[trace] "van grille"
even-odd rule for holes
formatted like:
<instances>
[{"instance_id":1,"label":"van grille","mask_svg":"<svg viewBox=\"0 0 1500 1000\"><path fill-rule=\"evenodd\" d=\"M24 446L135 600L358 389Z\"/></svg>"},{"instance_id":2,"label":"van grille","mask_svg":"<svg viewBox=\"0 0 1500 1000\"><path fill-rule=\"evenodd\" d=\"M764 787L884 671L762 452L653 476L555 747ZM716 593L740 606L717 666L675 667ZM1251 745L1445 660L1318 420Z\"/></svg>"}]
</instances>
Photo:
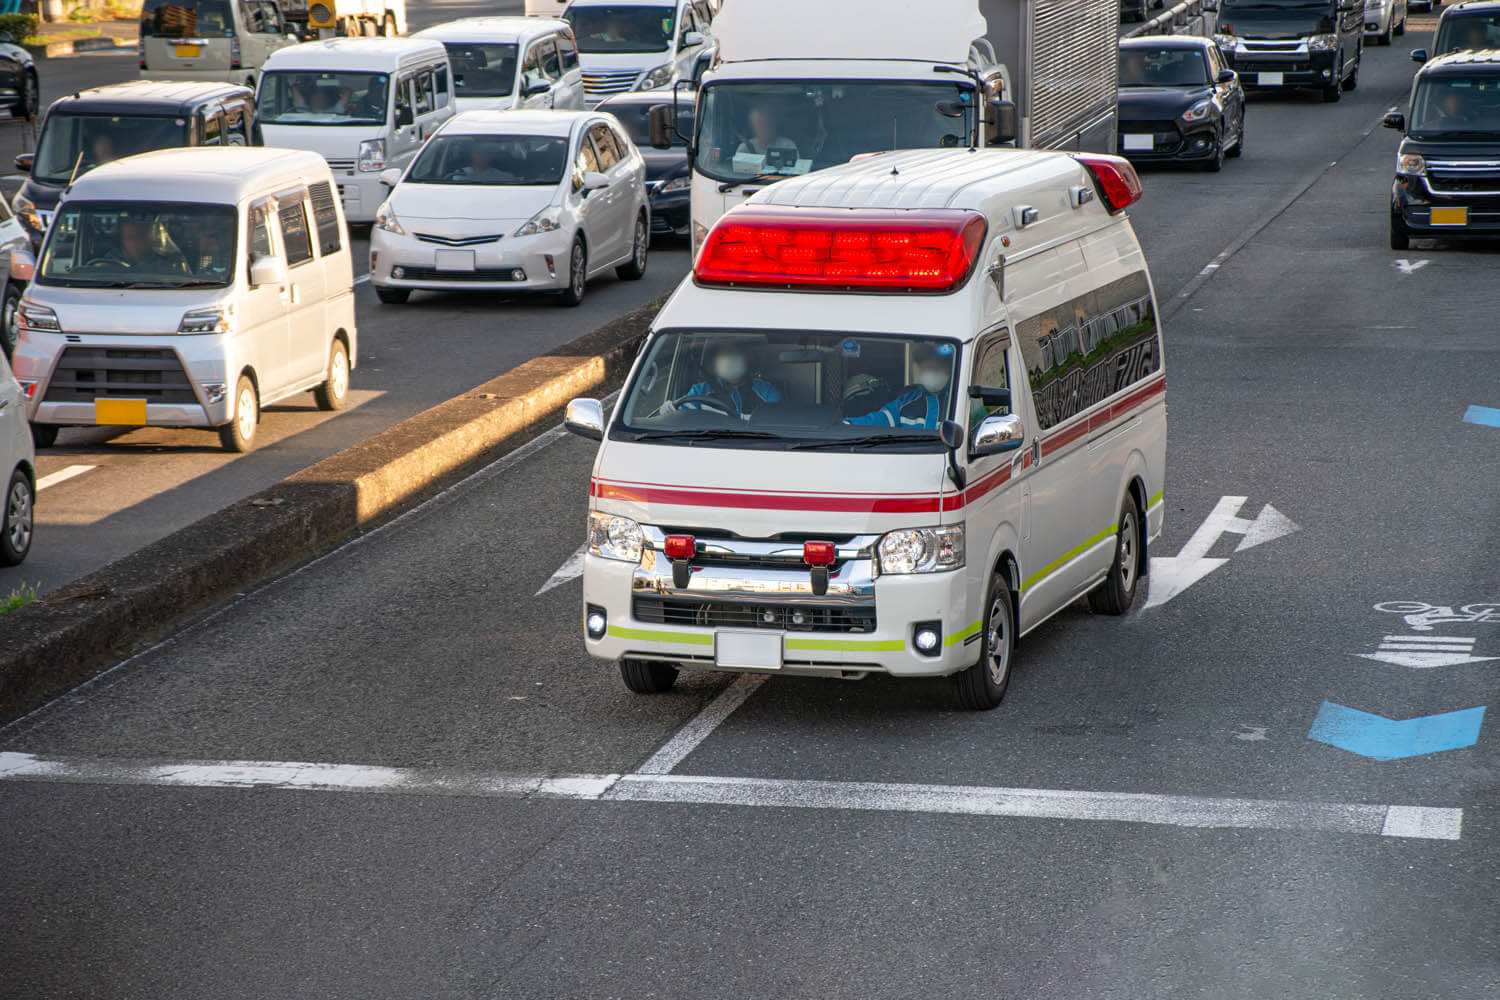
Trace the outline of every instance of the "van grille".
<instances>
[{"instance_id":1,"label":"van grille","mask_svg":"<svg viewBox=\"0 0 1500 1000\"><path fill-rule=\"evenodd\" d=\"M848 633L873 632L877 626L874 606L822 605L790 605L770 603L726 603L638 596L633 599L632 614L637 621L658 624L720 628L759 628L789 631Z\"/></svg>"},{"instance_id":2,"label":"van grille","mask_svg":"<svg viewBox=\"0 0 1500 1000\"><path fill-rule=\"evenodd\" d=\"M354 171L356 167L356 160L352 159L341 159L324 157L330 169L334 171Z\"/></svg>"},{"instance_id":3,"label":"van grille","mask_svg":"<svg viewBox=\"0 0 1500 1000\"><path fill-rule=\"evenodd\" d=\"M636 71L594 72L585 71L582 75L586 97L603 97L630 91L638 75Z\"/></svg>"},{"instance_id":4,"label":"van grille","mask_svg":"<svg viewBox=\"0 0 1500 1000\"><path fill-rule=\"evenodd\" d=\"M174 352L164 349L89 347L66 347L48 385L44 402L86 402L108 397L143 398L152 403L197 404L198 400L184 369Z\"/></svg>"}]
</instances>

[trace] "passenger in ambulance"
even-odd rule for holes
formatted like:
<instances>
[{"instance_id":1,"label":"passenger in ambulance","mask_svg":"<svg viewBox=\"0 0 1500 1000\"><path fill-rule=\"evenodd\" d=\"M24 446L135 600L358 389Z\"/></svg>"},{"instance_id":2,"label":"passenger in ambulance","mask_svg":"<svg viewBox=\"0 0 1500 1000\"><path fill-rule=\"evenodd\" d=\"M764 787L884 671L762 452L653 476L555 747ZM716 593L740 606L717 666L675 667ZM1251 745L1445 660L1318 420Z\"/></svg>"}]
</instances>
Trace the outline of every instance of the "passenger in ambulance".
<instances>
[{"instance_id":1,"label":"passenger in ambulance","mask_svg":"<svg viewBox=\"0 0 1500 1000\"><path fill-rule=\"evenodd\" d=\"M732 341L726 341L709 348L707 360L710 377L691 386L687 395L706 397L702 403L689 399L680 404L680 408L724 413L744 420L761 405L779 403L783 400L780 391L771 383L750 373L749 358L743 345Z\"/></svg>"},{"instance_id":2,"label":"passenger in ambulance","mask_svg":"<svg viewBox=\"0 0 1500 1000\"><path fill-rule=\"evenodd\" d=\"M914 348L912 364L915 383L881 407L863 415L847 418L845 422L852 425L936 429L945 417L947 392L951 381L953 348L951 344L921 343Z\"/></svg>"}]
</instances>

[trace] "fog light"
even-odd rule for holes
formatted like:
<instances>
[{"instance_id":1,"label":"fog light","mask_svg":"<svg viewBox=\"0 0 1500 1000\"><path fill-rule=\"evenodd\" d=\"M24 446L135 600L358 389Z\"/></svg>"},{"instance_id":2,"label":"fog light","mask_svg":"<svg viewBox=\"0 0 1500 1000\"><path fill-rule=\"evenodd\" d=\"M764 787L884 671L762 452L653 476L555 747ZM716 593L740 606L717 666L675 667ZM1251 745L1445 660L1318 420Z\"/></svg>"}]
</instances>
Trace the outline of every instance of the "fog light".
<instances>
[{"instance_id":1,"label":"fog light","mask_svg":"<svg viewBox=\"0 0 1500 1000\"><path fill-rule=\"evenodd\" d=\"M202 388L206 402L210 404L216 404L222 402L225 397L226 391L226 385L223 383L203 383Z\"/></svg>"},{"instance_id":2,"label":"fog light","mask_svg":"<svg viewBox=\"0 0 1500 1000\"><path fill-rule=\"evenodd\" d=\"M798 610L793 612L791 616L791 623L799 626L807 624L807 617L803 611Z\"/></svg>"},{"instance_id":3,"label":"fog light","mask_svg":"<svg viewBox=\"0 0 1500 1000\"><path fill-rule=\"evenodd\" d=\"M941 622L928 622L915 625L913 631L913 644L918 652L929 657L938 655L941 648Z\"/></svg>"},{"instance_id":4,"label":"fog light","mask_svg":"<svg viewBox=\"0 0 1500 1000\"><path fill-rule=\"evenodd\" d=\"M517 268L511 271L511 280L518 282L526 281L526 275L523 269Z\"/></svg>"},{"instance_id":5,"label":"fog light","mask_svg":"<svg viewBox=\"0 0 1500 1000\"><path fill-rule=\"evenodd\" d=\"M398 266L392 268L391 276L396 279L403 279L405 276L405 272L403 267Z\"/></svg>"},{"instance_id":6,"label":"fog light","mask_svg":"<svg viewBox=\"0 0 1500 1000\"><path fill-rule=\"evenodd\" d=\"M29 399L33 398L38 383L37 380L19 379L18 381L25 398Z\"/></svg>"},{"instance_id":7,"label":"fog light","mask_svg":"<svg viewBox=\"0 0 1500 1000\"><path fill-rule=\"evenodd\" d=\"M544 261L548 271L550 278L555 279L557 276L554 256L550 254L544 254Z\"/></svg>"},{"instance_id":8,"label":"fog light","mask_svg":"<svg viewBox=\"0 0 1500 1000\"><path fill-rule=\"evenodd\" d=\"M1328 69L1324 69L1321 73L1322 77L1326 79L1332 77L1332 72Z\"/></svg>"},{"instance_id":9,"label":"fog light","mask_svg":"<svg viewBox=\"0 0 1500 1000\"><path fill-rule=\"evenodd\" d=\"M607 617L604 609L591 605L586 610L586 631L589 638L594 639L602 638L607 630Z\"/></svg>"}]
</instances>

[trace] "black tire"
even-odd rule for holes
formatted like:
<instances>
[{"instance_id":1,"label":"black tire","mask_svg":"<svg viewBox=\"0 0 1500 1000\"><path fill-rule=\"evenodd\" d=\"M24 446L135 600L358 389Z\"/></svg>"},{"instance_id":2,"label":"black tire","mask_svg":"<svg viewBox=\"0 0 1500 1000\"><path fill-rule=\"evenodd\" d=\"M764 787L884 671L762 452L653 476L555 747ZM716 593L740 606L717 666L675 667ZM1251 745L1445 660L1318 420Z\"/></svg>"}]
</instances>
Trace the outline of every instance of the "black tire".
<instances>
[{"instance_id":1,"label":"black tire","mask_svg":"<svg viewBox=\"0 0 1500 1000\"><path fill-rule=\"evenodd\" d=\"M1355 91L1358 85L1360 66L1362 59L1362 55L1356 57L1355 65L1348 77L1341 82L1341 90L1347 92L1351 92Z\"/></svg>"},{"instance_id":2,"label":"black tire","mask_svg":"<svg viewBox=\"0 0 1500 1000\"><path fill-rule=\"evenodd\" d=\"M1336 103L1340 101L1342 96L1341 84L1336 83L1321 89L1321 98L1324 103Z\"/></svg>"},{"instance_id":3,"label":"black tire","mask_svg":"<svg viewBox=\"0 0 1500 1000\"><path fill-rule=\"evenodd\" d=\"M1222 133L1217 133L1214 140L1214 150L1210 159L1203 163L1203 169L1208 172L1219 172L1223 169L1226 152Z\"/></svg>"},{"instance_id":4,"label":"black tire","mask_svg":"<svg viewBox=\"0 0 1500 1000\"><path fill-rule=\"evenodd\" d=\"M649 229L645 216L639 216L636 221L632 242L632 256L629 262L616 268L618 279L631 281L640 280L646 273L650 238Z\"/></svg>"},{"instance_id":5,"label":"black tire","mask_svg":"<svg viewBox=\"0 0 1500 1000\"><path fill-rule=\"evenodd\" d=\"M30 475L18 467L13 471L4 493L0 498L0 565L15 566L23 562L31 546L35 525L35 487Z\"/></svg>"},{"instance_id":6,"label":"black tire","mask_svg":"<svg viewBox=\"0 0 1500 1000\"><path fill-rule=\"evenodd\" d=\"M581 236L576 236L570 253L568 285L561 295L560 302L566 307L575 307L581 304L585 296L587 281L587 251Z\"/></svg>"},{"instance_id":7,"label":"black tire","mask_svg":"<svg viewBox=\"0 0 1500 1000\"><path fill-rule=\"evenodd\" d=\"M1097 614L1121 615L1128 611L1135 598L1141 574L1144 536L1139 506L1132 494L1127 494L1122 506L1117 525L1116 544L1109 572L1105 579L1087 595L1091 611Z\"/></svg>"},{"instance_id":8,"label":"black tire","mask_svg":"<svg viewBox=\"0 0 1500 1000\"><path fill-rule=\"evenodd\" d=\"M55 443L60 429L58 425L40 425L34 423L30 425L34 448L39 449L51 448Z\"/></svg>"},{"instance_id":9,"label":"black tire","mask_svg":"<svg viewBox=\"0 0 1500 1000\"><path fill-rule=\"evenodd\" d=\"M1374 43L1379 46L1389 46L1392 42L1392 37L1394 30L1394 25L1387 27L1385 32L1375 37Z\"/></svg>"},{"instance_id":10,"label":"black tire","mask_svg":"<svg viewBox=\"0 0 1500 1000\"><path fill-rule=\"evenodd\" d=\"M959 706L966 709L984 711L997 707L1003 699L1014 666L1016 629L1013 600L1009 582L1003 574L995 573L991 578L986 598L986 609L981 632L980 658L976 663L953 676L954 695Z\"/></svg>"},{"instance_id":11,"label":"black tire","mask_svg":"<svg viewBox=\"0 0 1500 1000\"><path fill-rule=\"evenodd\" d=\"M678 669L668 664L660 662L622 658L619 662L620 674L625 685L632 693L644 695L663 693L671 689L675 683L679 673Z\"/></svg>"},{"instance_id":12,"label":"black tire","mask_svg":"<svg viewBox=\"0 0 1500 1000\"><path fill-rule=\"evenodd\" d=\"M0 352L9 360L13 355L18 339L19 330L16 322L18 309L22 294L22 289L12 283L6 287L3 300L0 304Z\"/></svg>"},{"instance_id":13,"label":"black tire","mask_svg":"<svg viewBox=\"0 0 1500 1000\"><path fill-rule=\"evenodd\" d=\"M23 76L22 89L19 99L11 108L11 112L15 117L30 120L35 120L39 107L39 85L35 71L28 70Z\"/></svg>"},{"instance_id":14,"label":"black tire","mask_svg":"<svg viewBox=\"0 0 1500 1000\"><path fill-rule=\"evenodd\" d=\"M388 288L375 286L377 297L382 304L397 305L406 303L410 296L411 290L402 288Z\"/></svg>"},{"instance_id":15,"label":"black tire","mask_svg":"<svg viewBox=\"0 0 1500 1000\"><path fill-rule=\"evenodd\" d=\"M253 381L246 375L240 375L235 388L230 422L218 429L222 447L228 452L245 453L253 450L260 413L258 397Z\"/></svg>"},{"instance_id":16,"label":"black tire","mask_svg":"<svg viewBox=\"0 0 1500 1000\"><path fill-rule=\"evenodd\" d=\"M1404 15L1402 21L1397 25L1393 27L1393 34L1398 37L1404 36L1406 32L1406 19Z\"/></svg>"},{"instance_id":17,"label":"black tire","mask_svg":"<svg viewBox=\"0 0 1500 1000\"><path fill-rule=\"evenodd\" d=\"M1245 133L1245 116L1242 109L1240 116L1238 133L1234 146L1227 151L1228 156L1234 158L1238 158L1242 156L1244 151Z\"/></svg>"},{"instance_id":18,"label":"black tire","mask_svg":"<svg viewBox=\"0 0 1500 1000\"><path fill-rule=\"evenodd\" d=\"M1400 215L1393 212L1390 217L1389 232L1389 249L1405 251L1410 249L1411 235Z\"/></svg>"},{"instance_id":19,"label":"black tire","mask_svg":"<svg viewBox=\"0 0 1500 1000\"><path fill-rule=\"evenodd\" d=\"M320 410L329 411L338 411L345 408L350 380L350 368L347 348L342 339L336 337L330 350L330 356L325 381L314 389L315 400Z\"/></svg>"}]
</instances>

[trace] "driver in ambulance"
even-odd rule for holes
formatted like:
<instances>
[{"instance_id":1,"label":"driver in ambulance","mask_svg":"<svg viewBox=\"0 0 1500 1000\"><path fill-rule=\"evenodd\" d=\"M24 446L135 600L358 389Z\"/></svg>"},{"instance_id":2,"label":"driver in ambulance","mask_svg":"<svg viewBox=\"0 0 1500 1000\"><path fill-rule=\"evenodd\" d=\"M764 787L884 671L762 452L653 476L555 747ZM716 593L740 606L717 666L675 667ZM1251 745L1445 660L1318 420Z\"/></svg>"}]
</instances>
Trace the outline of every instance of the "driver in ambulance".
<instances>
[{"instance_id":1,"label":"driver in ambulance","mask_svg":"<svg viewBox=\"0 0 1500 1000\"><path fill-rule=\"evenodd\" d=\"M913 348L913 372L916 382L882 407L863 415L849 418L844 422L854 425L936 429L944 418L945 398L952 378L952 360L954 349L951 344L922 343Z\"/></svg>"},{"instance_id":2,"label":"driver in ambulance","mask_svg":"<svg viewBox=\"0 0 1500 1000\"><path fill-rule=\"evenodd\" d=\"M690 399L680 404L683 409L723 410L728 405L734 406L730 416L744 418L761 404L772 404L782 402L781 392L772 383L749 374L749 358L742 344L727 340L712 348L709 354L711 377L690 387L688 395L705 397L709 401L705 406Z\"/></svg>"}]
</instances>

